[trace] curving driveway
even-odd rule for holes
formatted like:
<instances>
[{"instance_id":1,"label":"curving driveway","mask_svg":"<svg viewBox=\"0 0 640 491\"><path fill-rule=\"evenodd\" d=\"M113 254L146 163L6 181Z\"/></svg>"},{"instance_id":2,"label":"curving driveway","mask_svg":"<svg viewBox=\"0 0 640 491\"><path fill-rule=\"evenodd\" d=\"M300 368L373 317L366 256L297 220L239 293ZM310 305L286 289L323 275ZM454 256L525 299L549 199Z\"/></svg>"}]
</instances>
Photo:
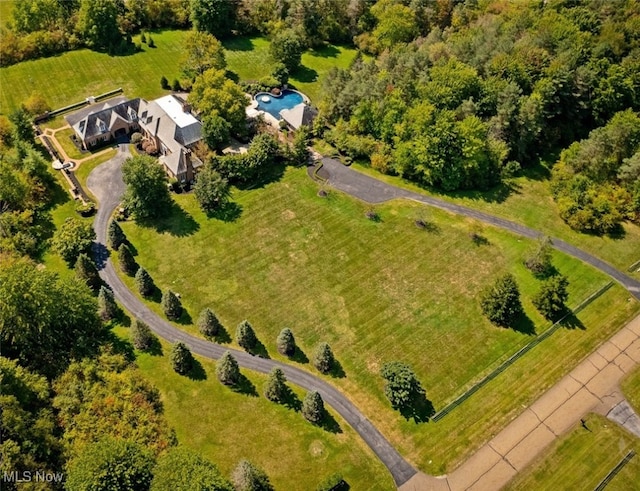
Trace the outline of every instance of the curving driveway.
<instances>
[{"instance_id":1,"label":"curving driveway","mask_svg":"<svg viewBox=\"0 0 640 491\"><path fill-rule=\"evenodd\" d=\"M544 234L535 229L498 217L460 205L397 187L356 171L344 165L340 161L330 158L321 158L323 173L328 175L328 182L333 187L369 203L380 203L393 199L400 198L411 199L456 214L472 218L490 225L498 227L528 238L536 239ZM558 238L552 238L552 243L555 248L588 264L610 276L624 287L635 297L640 300L640 281L628 276L604 261Z\"/></svg>"},{"instance_id":2,"label":"curving driveway","mask_svg":"<svg viewBox=\"0 0 640 491\"><path fill-rule=\"evenodd\" d=\"M341 415L349 425L354 428L389 470L397 486L401 486L414 476L417 472L397 451L371 423L346 397L330 384L310 373L277 361L261 358L198 338L182 331L161 318L152 311L131 292L118 276L112 263L109 259L106 244L107 229L110 218L121 199L125 188L122 178L121 165L128 156L128 145L120 145L118 154L111 160L95 168L88 177L87 186L99 201L100 205L94 223L97 238L94 251L100 270L100 276L112 289L116 298L132 315L148 324L153 331L169 342L181 341L188 345L193 353L212 359L219 359L225 351L231 351L241 367L268 374L274 366L281 367L289 381L308 390L317 390L322 396L323 400Z\"/></svg>"}]
</instances>

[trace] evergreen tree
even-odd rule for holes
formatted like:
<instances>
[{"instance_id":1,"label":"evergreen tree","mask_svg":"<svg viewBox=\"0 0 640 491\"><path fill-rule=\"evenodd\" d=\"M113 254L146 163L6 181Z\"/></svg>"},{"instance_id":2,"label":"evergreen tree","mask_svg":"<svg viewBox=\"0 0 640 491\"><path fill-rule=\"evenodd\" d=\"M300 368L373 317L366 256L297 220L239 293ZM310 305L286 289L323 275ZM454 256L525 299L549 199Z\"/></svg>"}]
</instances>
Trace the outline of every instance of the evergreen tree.
<instances>
[{"instance_id":1,"label":"evergreen tree","mask_svg":"<svg viewBox=\"0 0 640 491\"><path fill-rule=\"evenodd\" d=\"M320 423L324 417L325 411L323 400L319 393L316 391L309 391L304 398L302 406L302 414L307 420L315 424Z\"/></svg>"},{"instance_id":2,"label":"evergreen tree","mask_svg":"<svg viewBox=\"0 0 640 491\"><path fill-rule=\"evenodd\" d=\"M144 297L148 297L152 295L155 289L155 286L152 279L148 273L143 267L139 267L135 275L135 279L136 285L140 294Z\"/></svg>"},{"instance_id":3,"label":"evergreen tree","mask_svg":"<svg viewBox=\"0 0 640 491\"><path fill-rule=\"evenodd\" d=\"M209 308L205 308L200 314L197 323L199 329L202 334L207 337L212 337L216 336L219 332L222 326L215 314Z\"/></svg>"},{"instance_id":4,"label":"evergreen tree","mask_svg":"<svg viewBox=\"0 0 640 491\"><path fill-rule=\"evenodd\" d=\"M558 275L547 279L542 284L540 289L531 301L537 309L546 319L553 320L557 320L565 312L566 308L565 304L568 298L568 279L562 275Z\"/></svg>"},{"instance_id":5,"label":"evergreen tree","mask_svg":"<svg viewBox=\"0 0 640 491\"><path fill-rule=\"evenodd\" d=\"M161 305L162 303L163 310L167 318L174 321L178 320L182 314L183 309L180 301L176 295L171 290L167 290L162 296Z\"/></svg>"},{"instance_id":6,"label":"evergreen tree","mask_svg":"<svg viewBox=\"0 0 640 491\"><path fill-rule=\"evenodd\" d=\"M324 342L318 344L314 351L313 360L313 364L320 372L325 374L331 371L335 362L335 359L332 351L328 343Z\"/></svg>"},{"instance_id":7,"label":"evergreen tree","mask_svg":"<svg viewBox=\"0 0 640 491\"><path fill-rule=\"evenodd\" d=\"M152 347L155 337L148 325L138 319L136 319L130 330L130 334L132 343L135 348L139 350L143 351L147 350Z\"/></svg>"},{"instance_id":8,"label":"evergreen tree","mask_svg":"<svg viewBox=\"0 0 640 491\"><path fill-rule=\"evenodd\" d=\"M385 380L384 392L394 408L401 409L410 405L417 398L424 394L424 390L421 385L415 374L409 366L400 362L396 361L383 364L380 373Z\"/></svg>"},{"instance_id":9,"label":"evergreen tree","mask_svg":"<svg viewBox=\"0 0 640 491\"><path fill-rule=\"evenodd\" d=\"M277 345L278 352L283 355L290 356L294 354L296 349L295 340L294 336L290 328L283 328L279 334L276 341Z\"/></svg>"},{"instance_id":10,"label":"evergreen tree","mask_svg":"<svg viewBox=\"0 0 640 491\"><path fill-rule=\"evenodd\" d=\"M153 471L153 479L150 491L234 491L232 486L221 474L216 465L204 458L197 452L181 446L171 448L159 457Z\"/></svg>"},{"instance_id":11,"label":"evergreen tree","mask_svg":"<svg viewBox=\"0 0 640 491\"><path fill-rule=\"evenodd\" d=\"M264 471L258 468L250 462L242 459L232 473L231 479L236 491L272 491L273 489L268 477Z\"/></svg>"},{"instance_id":12,"label":"evergreen tree","mask_svg":"<svg viewBox=\"0 0 640 491\"><path fill-rule=\"evenodd\" d=\"M167 90L171 88L167 78L164 76L162 76L160 82L162 90L163 89Z\"/></svg>"},{"instance_id":13,"label":"evergreen tree","mask_svg":"<svg viewBox=\"0 0 640 491\"><path fill-rule=\"evenodd\" d=\"M101 281L96 267L94 263L88 255L84 253L79 255L75 265L75 271L76 277L92 289L92 290L97 291L101 286Z\"/></svg>"},{"instance_id":14,"label":"evergreen tree","mask_svg":"<svg viewBox=\"0 0 640 491\"><path fill-rule=\"evenodd\" d=\"M121 244L126 243L126 237L120 226L116 220L111 220L108 227L107 240L107 246L114 250L119 250Z\"/></svg>"},{"instance_id":15,"label":"evergreen tree","mask_svg":"<svg viewBox=\"0 0 640 491\"><path fill-rule=\"evenodd\" d=\"M177 342L173 345L170 356L173 369L179 374L183 375L189 372L193 366L193 357L188 347L183 342Z\"/></svg>"},{"instance_id":16,"label":"evergreen tree","mask_svg":"<svg viewBox=\"0 0 640 491\"><path fill-rule=\"evenodd\" d=\"M240 376L240 372L238 364L236 360L230 352L226 351L216 364L216 374L220 382L226 385L234 385L238 383Z\"/></svg>"},{"instance_id":17,"label":"evergreen tree","mask_svg":"<svg viewBox=\"0 0 640 491\"><path fill-rule=\"evenodd\" d=\"M105 321L114 319L117 315L118 309L114 299L113 292L105 286L101 286L99 291L98 298L98 313L101 319Z\"/></svg>"},{"instance_id":18,"label":"evergreen tree","mask_svg":"<svg viewBox=\"0 0 640 491\"><path fill-rule=\"evenodd\" d=\"M520 300L520 295L518 287L514 277L510 274L506 274L496 279L494 284L485 289L481 295L481 307L484 314L492 323L502 327L509 327L522 312L522 306Z\"/></svg>"},{"instance_id":19,"label":"evergreen tree","mask_svg":"<svg viewBox=\"0 0 640 491\"><path fill-rule=\"evenodd\" d=\"M236 338L239 345L244 349L249 352L254 349L257 343L257 338L253 329L249 322L245 320L238 325L236 333Z\"/></svg>"},{"instance_id":20,"label":"evergreen tree","mask_svg":"<svg viewBox=\"0 0 640 491\"><path fill-rule=\"evenodd\" d=\"M276 402L281 402L286 395L287 390L286 383L286 378L283 371L279 367L274 367L271 371L268 380L265 385L264 390L265 397L270 400Z\"/></svg>"},{"instance_id":21,"label":"evergreen tree","mask_svg":"<svg viewBox=\"0 0 640 491\"><path fill-rule=\"evenodd\" d=\"M125 273L131 276L135 274L138 268L138 264L137 264L131 251L127 244L121 244L118 250L118 260L121 270Z\"/></svg>"}]
</instances>

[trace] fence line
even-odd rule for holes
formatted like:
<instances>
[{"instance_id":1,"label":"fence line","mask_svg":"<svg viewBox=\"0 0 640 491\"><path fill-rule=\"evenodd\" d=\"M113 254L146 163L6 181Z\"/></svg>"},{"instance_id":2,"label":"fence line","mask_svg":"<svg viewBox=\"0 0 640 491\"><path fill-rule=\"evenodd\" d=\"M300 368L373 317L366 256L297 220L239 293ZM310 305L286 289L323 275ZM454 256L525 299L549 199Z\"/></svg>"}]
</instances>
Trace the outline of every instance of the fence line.
<instances>
[{"instance_id":1,"label":"fence line","mask_svg":"<svg viewBox=\"0 0 640 491\"><path fill-rule=\"evenodd\" d=\"M625 456L605 477L596 487L593 491L600 491L604 490L609 483L620 471L636 454L635 450L630 450Z\"/></svg>"}]
</instances>

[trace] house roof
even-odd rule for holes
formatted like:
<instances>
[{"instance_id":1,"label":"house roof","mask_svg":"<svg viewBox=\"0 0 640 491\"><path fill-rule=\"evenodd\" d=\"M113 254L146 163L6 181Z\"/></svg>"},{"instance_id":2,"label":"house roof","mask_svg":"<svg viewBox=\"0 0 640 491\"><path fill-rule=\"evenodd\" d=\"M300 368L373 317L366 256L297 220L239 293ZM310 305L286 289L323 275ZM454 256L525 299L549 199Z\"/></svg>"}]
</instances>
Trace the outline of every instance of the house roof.
<instances>
[{"instance_id":1,"label":"house roof","mask_svg":"<svg viewBox=\"0 0 640 491\"><path fill-rule=\"evenodd\" d=\"M175 176L180 174L186 172L187 168L186 155L184 149L180 148L179 150L168 154L161 157L159 160L169 168Z\"/></svg>"},{"instance_id":2,"label":"house roof","mask_svg":"<svg viewBox=\"0 0 640 491\"><path fill-rule=\"evenodd\" d=\"M90 114L102 111L103 110L120 104L129 100L124 96L119 96L107 100L101 103L92 104L65 116L65 120L72 126L76 125L81 120L86 118Z\"/></svg>"},{"instance_id":3,"label":"house roof","mask_svg":"<svg viewBox=\"0 0 640 491\"><path fill-rule=\"evenodd\" d=\"M188 107L175 96L171 95L149 102L144 101L140 108L140 123L150 134L159 138L171 152L177 152L181 146L188 147L202 139L202 124L188 111Z\"/></svg>"},{"instance_id":4,"label":"house roof","mask_svg":"<svg viewBox=\"0 0 640 491\"><path fill-rule=\"evenodd\" d=\"M84 140L91 137L109 132L117 121L132 122L136 120L138 111L140 104L140 98L129 100L125 100L119 104L103 106L99 109L92 106L93 111L87 112L83 111L84 117L77 119L77 113L70 115L66 118L68 122L77 121L72 126L78 135Z\"/></svg>"},{"instance_id":5,"label":"house roof","mask_svg":"<svg viewBox=\"0 0 640 491\"><path fill-rule=\"evenodd\" d=\"M297 129L303 125L310 126L317 115L317 111L310 106L304 103L301 103L290 109L284 109L280 111L280 115L292 128Z\"/></svg>"}]
</instances>

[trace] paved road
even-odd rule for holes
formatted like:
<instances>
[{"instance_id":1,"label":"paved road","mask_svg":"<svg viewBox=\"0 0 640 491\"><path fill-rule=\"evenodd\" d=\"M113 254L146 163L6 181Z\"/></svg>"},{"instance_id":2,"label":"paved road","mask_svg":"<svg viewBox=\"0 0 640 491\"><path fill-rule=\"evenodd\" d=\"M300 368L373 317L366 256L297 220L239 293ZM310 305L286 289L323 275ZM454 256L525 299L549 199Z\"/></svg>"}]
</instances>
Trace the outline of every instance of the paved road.
<instances>
[{"instance_id":1,"label":"paved road","mask_svg":"<svg viewBox=\"0 0 640 491\"><path fill-rule=\"evenodd\" d=\"M322 158L323 170L328 177L329 184L335 188L369 203L381 203L392 199L401 198L409 199L460 215L472 218L531 239L537 239L542 235L539 231L514 222L453 203L397 187L356 171L344 165L340 161L329 158ZM640 300L640 281L631 278L614 267L598 258L579 249L558 238L552 238L553 247L563 252L577 258L610 276L622 285L634 296Z\"/></svg>"},{"instance_id":2,"label":"paved road","mask_svg":"<svg viewBox=\"0 0 640 491\"><path fill-rule=\"evenodd\" d=\"M148 324L155 333L171 343L181 341L188 345L193 353L212 359L219 359L225 351L231 351L241 367L268 374L274 366L281 367L289 381L308 390L317 390L322 396L324 401L343 417L347 423L355 429L389 470L396 484L400 486L414 476L417 472L396 450L371 423L347 398L331 385L310 373L277 361L261 358L195 337L175 327L155 314L131 292L118 276L112 263L108 258L106 246L106 236L109 219L120 201L124 190L122 178L121 165L128 155L128 145L121 145L119 153L112 159L93 170L87 181L87 186L98 200L100 205L94 223L97 238L94 252L100 267L100 276L112 289L116 298L132 315Z\"/></svg>"}]
</instances>

